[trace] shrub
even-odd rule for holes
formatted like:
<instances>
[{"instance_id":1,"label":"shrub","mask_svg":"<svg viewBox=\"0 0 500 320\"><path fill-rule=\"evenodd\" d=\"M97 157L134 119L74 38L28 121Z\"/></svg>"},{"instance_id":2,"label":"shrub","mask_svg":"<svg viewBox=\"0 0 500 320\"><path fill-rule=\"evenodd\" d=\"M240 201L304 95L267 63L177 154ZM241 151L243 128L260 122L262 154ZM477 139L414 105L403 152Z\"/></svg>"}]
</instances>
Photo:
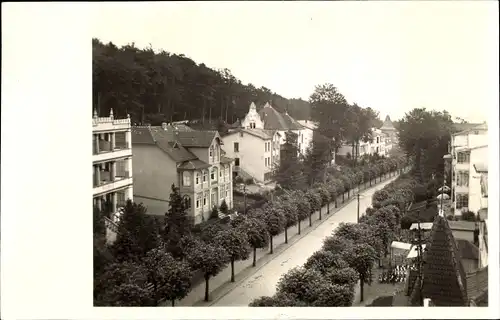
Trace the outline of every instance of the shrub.
<instances>
[{"instance_id":1,"label":"shrub","mask_svg":"<svg viewBox=\"0 0 500 320\"><path fill-rule=\"evenodd\" d=\"M211 212L209 219L218 219L219 217L219 212L216 206L214 206Z\"/></svg>"},{"instance_id":2,"label":"shrub","mask_svg":"<svg viewBox=\"0 0 500 320\"><path fill-rule=\"evenodd\" d=\"M470 211L465 211L467 212L463 212L461 217L463 221L476 221L476 216L474 212Z\"/></svg>"}]
</instances>

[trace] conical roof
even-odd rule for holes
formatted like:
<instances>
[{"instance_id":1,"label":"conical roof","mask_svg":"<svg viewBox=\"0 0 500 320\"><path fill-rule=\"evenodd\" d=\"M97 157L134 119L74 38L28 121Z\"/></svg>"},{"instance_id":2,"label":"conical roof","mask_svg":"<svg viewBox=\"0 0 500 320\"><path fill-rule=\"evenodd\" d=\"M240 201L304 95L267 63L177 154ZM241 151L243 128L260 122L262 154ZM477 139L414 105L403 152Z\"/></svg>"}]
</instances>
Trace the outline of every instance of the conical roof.
<instances>
[{"instance_id":1,"label":"conical roof","mask_svg":"<svg viewBox=\"0 0 500 320\"><path fill-rule=\"evenodd\" d=\"M389 115L387 115L380 129L383 130L395 130L395 128L391 120Z\"/></svg>"}]
</instances>

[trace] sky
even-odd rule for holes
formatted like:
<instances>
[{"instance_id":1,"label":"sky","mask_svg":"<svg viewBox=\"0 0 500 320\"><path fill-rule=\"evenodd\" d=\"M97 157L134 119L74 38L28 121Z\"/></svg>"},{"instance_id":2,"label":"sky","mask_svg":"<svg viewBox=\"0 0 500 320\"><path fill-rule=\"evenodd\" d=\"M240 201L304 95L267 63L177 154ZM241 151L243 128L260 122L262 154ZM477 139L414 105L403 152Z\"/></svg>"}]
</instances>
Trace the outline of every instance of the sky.
<instances>
[{"instance_id":1,"label":"sky","mask_svg":"<svg viewBox=\"0 0 500 320\"><path fill-rule=\"evenodd\" d=\"M92 35L103 41L122 45L133 42L141 48L151 44L153 48L185 55L212 68L227 68L244 83L251 83L258 87L264 86L287 98L301 98L307 100L317 84L333 83L349 102L378 110L382 119L389 114L394 121L415 107L448 111L453 116L476 122L487 121L490 108L498 108L498 1L480 1L412 1L270 2L210 2L96 3L92 23Z\"/></svg>"}]
</instances>

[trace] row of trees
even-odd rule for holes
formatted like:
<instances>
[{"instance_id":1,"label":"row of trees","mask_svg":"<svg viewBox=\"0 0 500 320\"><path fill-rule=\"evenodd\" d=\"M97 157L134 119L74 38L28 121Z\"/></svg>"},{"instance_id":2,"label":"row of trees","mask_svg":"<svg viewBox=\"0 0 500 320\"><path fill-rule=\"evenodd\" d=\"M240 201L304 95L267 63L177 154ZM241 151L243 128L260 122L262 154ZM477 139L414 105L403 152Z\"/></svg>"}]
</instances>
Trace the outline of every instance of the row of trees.
<instances>
[{"instance_id":1,"label":"row of trees","mask_svg":"<svg viewBox=\"0 0 500 320\"><path fill-rule=\"evenodd\" d=\"M146 208L140 204L136 204L129 201L119 222L116 241L110 246L105 245L103 236L104 224L103 217L97 212L95 216L94 259L94 297L96 305L145 306L158 305L166 300L172 303L187 296L191 289L193 273L201 273L205 281L205 300L209 299L209 286L210 278L217 275L229 264L231 268L231 281L235 281L234 262L253 257L252 265L256 266L256 249L269 247L270 253L274 251L273 238L284 232L285 242L288 242L288 229L296 224L300 235L302 222L307 219L312 226L312 214L318 210L322 220L322 214L330 212L330 203L334 202L336 207L339 196L344 201L350 197L352 190L362 184L371 185L375 180L404 167L405 158L381 160L378 164L369 167L346 171L330 171L326 182L304 191L300 190L287 190L275 197L274 201L265 203L263 207L251 210L245 216L241 216L225 224L214 220L195 226L177 189L173 185L170 197L170 207L162 222L146 214ZM320 209L327 206L325 213Z\"/></svg>"},{"instance_id":2,"label":"row of trees","mask_svg":"<svg viewBox=\"0 0 500 320\"><path fill-rule=\"evenodd\" d=\"M271 297L266 296L258 298L251 302L249 306L274 306L278 307L301 306L351 306L354 301L356 283L360 282L361 296L359 300L363 301L364 284L371 284L372 279L371 271L376 261L380 262L389 252L389 248L392 241L401 238L400 222L405 205L414 200L412 188L417 184L410 175L404 174L374 194L372 200L372 207L366 210L366 214L360 219L360 223L343 223L328 237L324 241L322 248L311 255L303 266L292 269L282 276L277 285L276 294Z\"/></svg>"},{"instance_id":3,"label":"row of trees","mask_svg":"<svg viewBox=\"0 0 500 320\"><path fill-rule=\"evenodd\" d=\"M124 117L130 113L133 123L150 123L157 126L162 122L199 119L205 122L218 119L230 124L245 115L251 102L263 105L270 100L280 113L286 110L296 119L308 119L310 110L309 102L299 99L287 99L265 87L258 88L250 83L246 85L234 76L229 69L212 69L202 63L198 64L184 55L155 50L151 47L140 49L133 44L117 47L112 43L104 44L97 39L92 39L93 87L93 101L92 110L96 109L101 116L107 115L112 107L116 117Z\"/></svg>"}]
</instances>

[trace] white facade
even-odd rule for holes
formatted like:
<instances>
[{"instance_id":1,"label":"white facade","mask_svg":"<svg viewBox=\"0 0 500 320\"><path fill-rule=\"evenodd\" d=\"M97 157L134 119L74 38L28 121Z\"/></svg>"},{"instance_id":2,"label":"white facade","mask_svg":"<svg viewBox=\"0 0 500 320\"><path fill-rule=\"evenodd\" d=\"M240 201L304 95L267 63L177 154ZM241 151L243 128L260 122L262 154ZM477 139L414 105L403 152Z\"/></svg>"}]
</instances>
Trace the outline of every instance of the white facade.
<instances>
[{"instance_id":1,"label":"white facade","mask_svg":"<svg viewBox=\"0 0 500 320\"><path fill-rule=\"evenodd\" d=\"M257 111L256 105L252 102L250 106L247 114L241 122L242 128L249 129L261 129L276 130L280 135L279 143L282 145L286 142L286 132L291 131L297 134L297 140L299 152L301 155L305 155L306 151L308 148L312 140L312 134L313 130L307 127L301 127L300 129L290 130L283 128L267 128L265 123L265 119L262 119L261 115ZM288 116L289 117L288 113L282 114L274 110L281 118L284 123ZM268 102L263 108L273 108ZM300 121L292 120L296 122L300 125Z\"/></svg>"},{"instance_id":2,"label":"white facade","mask_svg":"<svg viewBox=\"0 0 500 320\"><path fill-rule=\"evenodd\" d=\"M372 155L377 153L381 156L386 156L388 151L386 147L387 135L383 133L380 129L372 128L372 137L371 141L367 142L361 141L359 143L358 156L360 157L366 155ZM340 155L346 156L348 154L352 155L353 150L351 145L345 144L339 148L338 153Z\"/></svg>"},{"instance_id":3,"label":"white facade","mask_svg":"<svg viewBox=\"0 0 500 320\"><path fill-rule=\"evenodd\" d=\"M317 128L317 126L313 121L307 120L299 120L296 122L299 122L304 128L305 129L300 131L302 131L298 141L299 145L299 149L302 155L303 153L303 156L306 152L308 147L312 145L313 140L313 136L314 130L318 129Z\"/></svg>"},{"instance_id":4,"label":"white facade","mask_svg":"<svg viewBox=\"0 0 500 320\"><path fill-rule=\"evenodd\" d=\"M112 221L116 223L119 218L119 209L125 205L127 200L133 200L132 157L131 134L131 129L130 118L122 119L114 119L112 109L109 117L98 117L95 111L92 123L93 149L93 205L103 211L108 219L106 222ZM112 228L108 224L108 228Z\"/></svg>"},{"instance_id":5,"label":"white facade","mask_svg":"<svg viewBox=\"0 0 500 320\"><path fill-rule=\"evenodd\" d=\"M234 159L234 171L243 170L258 182L268 182L273 180L273 174L279 166L280 156L280 134L276 131L271 131L255 128L250 129L242 129L236 130L222 137L223 145L223 149L227 156Z\"/></svg>"},{"instance_id":6,"label":"white facade","mask_svg":"<svg viewBox=\"0 0 500 320\"><path fill-rule=\"evenodd\" d=\"M475 164L487 165L488 153L488 138L486 125L481 125L474 129L468 130L452 135L450 145L450 151L452 159L451 167L452 175L451 184L453 204L455 215L460 215L465 211L469 210L477 213L484 205L484 200L481 194L481 174L477 173L474 167Z\"/></svg>"}]
</instances>

